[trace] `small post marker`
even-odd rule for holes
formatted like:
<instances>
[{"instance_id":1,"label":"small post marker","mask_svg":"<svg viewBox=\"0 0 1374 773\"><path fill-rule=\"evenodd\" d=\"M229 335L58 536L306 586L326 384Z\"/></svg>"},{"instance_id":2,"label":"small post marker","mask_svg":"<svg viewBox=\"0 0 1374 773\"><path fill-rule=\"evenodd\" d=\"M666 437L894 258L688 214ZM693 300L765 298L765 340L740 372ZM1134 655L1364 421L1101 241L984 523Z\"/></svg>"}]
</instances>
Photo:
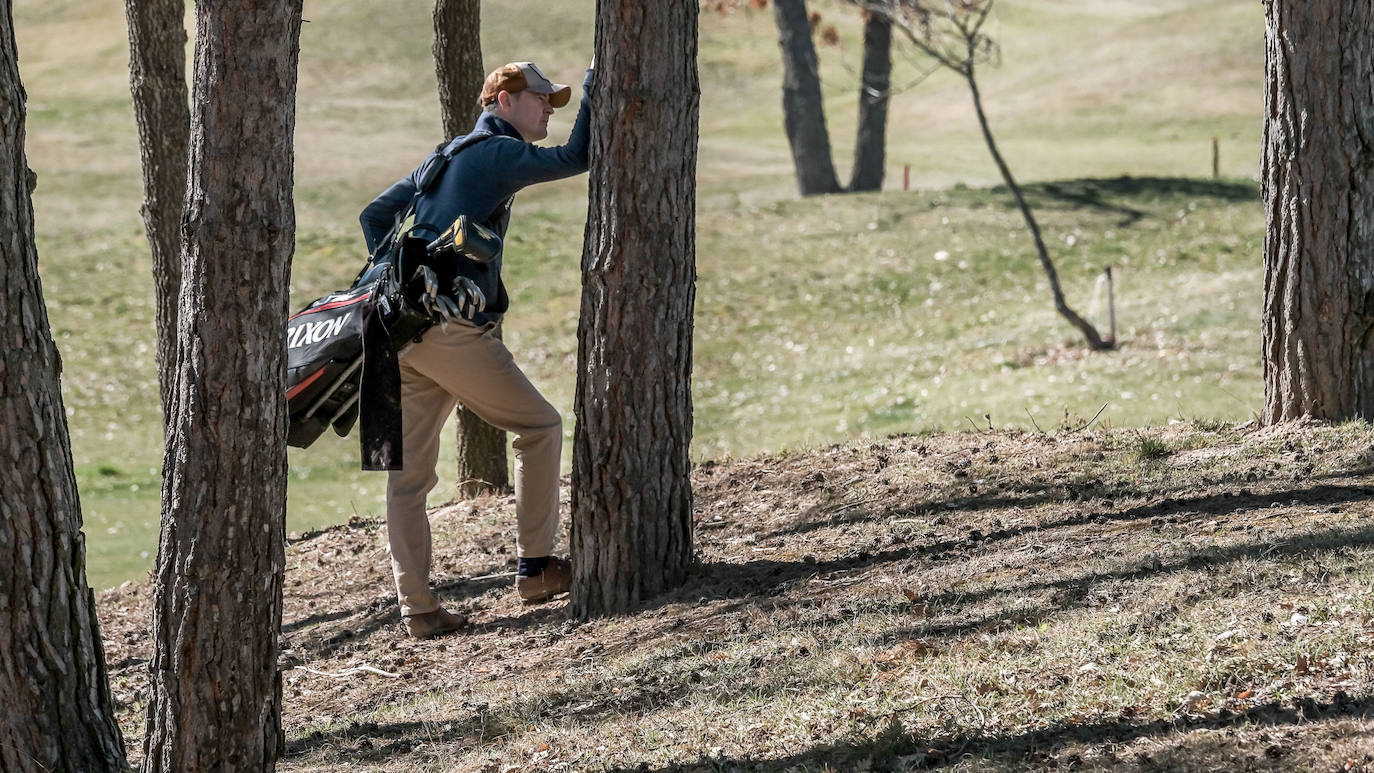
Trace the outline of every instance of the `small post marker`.
<instances>
[{"instance_id":1,"label":"small post marker","mask_svg":"<svg viewBox=\"0 0 1374 773\"><path fill-rule=\"evenodd\" d=\"M1106 280L1109 322L1109 340L1114 346L1116 341L1116 324L1114 306L1114 295L1112 269L1111 265L1106 265L1104 269Z\"/></svg>"}]
</instances>

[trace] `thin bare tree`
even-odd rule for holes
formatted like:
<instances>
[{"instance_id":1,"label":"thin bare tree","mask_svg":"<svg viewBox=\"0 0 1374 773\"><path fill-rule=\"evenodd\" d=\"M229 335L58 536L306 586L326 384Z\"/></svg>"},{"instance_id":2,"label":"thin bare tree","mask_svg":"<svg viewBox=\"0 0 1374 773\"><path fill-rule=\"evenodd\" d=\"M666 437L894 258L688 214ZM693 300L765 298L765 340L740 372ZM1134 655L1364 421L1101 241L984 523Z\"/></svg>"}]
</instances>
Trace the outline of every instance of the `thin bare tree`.
<instances>
[{"instance_id":1,"label":"thin bare tree","mask_svg":"<svg viewBox=\"0 0 1374 773\"><path fill-rule=\"evenodd\" d=\"M1055 310L1080 332L1091 350L1113 349L1116 342L1102 337L1094 326L1075 312L1067 303L1059 281L1058 274L1044 241L1038 224L1022 190L997 145L987 117L977 79L979 65L991 61L997 53L997 44L982 30L995 5L995 0L854 0L868 11L887 15L914 47L942 67L959 75L968 85L983 139L1000 174L1015 200L1034 243L1039 261L1048 281Z\"/></svg>"}]
</instances>

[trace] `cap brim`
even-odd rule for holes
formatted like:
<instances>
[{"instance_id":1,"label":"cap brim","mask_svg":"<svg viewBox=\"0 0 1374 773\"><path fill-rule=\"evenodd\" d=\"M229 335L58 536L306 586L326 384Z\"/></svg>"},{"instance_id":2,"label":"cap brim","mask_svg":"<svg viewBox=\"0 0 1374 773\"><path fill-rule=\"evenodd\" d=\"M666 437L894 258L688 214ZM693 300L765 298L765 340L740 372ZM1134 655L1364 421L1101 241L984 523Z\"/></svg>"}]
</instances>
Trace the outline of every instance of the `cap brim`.
<instances>
[{"instance_id":1,"label":"cap brim","mask_svg":"<svg viewBox=\"0 0 1374 773\"><path fill-rule=\"evenodd\" d=\"M549 104L555 108L561 108L567 105L570 100L571 94L571 90L570 86L562 84L553 84L556 90L549 94Z\"/></svg>"}]
</instances>

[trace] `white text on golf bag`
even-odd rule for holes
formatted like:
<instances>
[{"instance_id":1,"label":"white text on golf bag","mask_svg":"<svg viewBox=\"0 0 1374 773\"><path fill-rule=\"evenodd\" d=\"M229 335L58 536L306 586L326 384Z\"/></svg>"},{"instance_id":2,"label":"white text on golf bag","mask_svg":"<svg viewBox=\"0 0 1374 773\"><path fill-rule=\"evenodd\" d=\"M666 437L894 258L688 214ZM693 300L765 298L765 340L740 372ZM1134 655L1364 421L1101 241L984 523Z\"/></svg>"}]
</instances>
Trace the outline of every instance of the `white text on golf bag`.
<instances>
[{"instance_id":1,"label":"white text on golf bag","mask_svg":"<svg viewBox=\"0 0 1374 773\"><path fill-rule=\"evenodd\" d=\"M288 349L321 342L340 333L351 316L351 312L335 319L316 322L305 322L289 330L288 337Z\"/></svg>"}]
</instances>

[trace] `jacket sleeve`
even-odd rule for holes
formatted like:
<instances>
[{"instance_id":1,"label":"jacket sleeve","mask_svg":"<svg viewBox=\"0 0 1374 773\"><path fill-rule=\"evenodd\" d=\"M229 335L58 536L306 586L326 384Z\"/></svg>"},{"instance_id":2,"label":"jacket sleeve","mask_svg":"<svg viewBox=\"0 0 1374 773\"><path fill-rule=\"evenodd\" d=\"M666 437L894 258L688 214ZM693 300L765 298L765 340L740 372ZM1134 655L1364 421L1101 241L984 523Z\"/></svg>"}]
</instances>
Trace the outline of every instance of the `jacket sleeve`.
<instances>
[{"instance_id":1,"label":"jacket sleeve","mask_svg":"<svg viewBox=\"0 0 1374 773\"><path fill-rule=\"evenodd\" d=\"M586 172L589 166L590 122L590 105L594 89L594 71L588 70L583 83L583 95L574 124L567 143L557 147L542 147L512 138L497 138L497 163L502 175L517 189L537 183L560 179Z\"/></svg>"},{"instance_id":2,"label":"jacket sleeve","mask_svg":"<svg viewBox=\"0 0 1374 773\"><path fill-rule=\"evenodd\" d=\"M360 220L367 249L370 255L374 253L379 243L391 230L395 224L396 215L408 205L418 190L412 178L408 177L395 183L368 205L361 213Z\"/></svg>"}]
</instances>

